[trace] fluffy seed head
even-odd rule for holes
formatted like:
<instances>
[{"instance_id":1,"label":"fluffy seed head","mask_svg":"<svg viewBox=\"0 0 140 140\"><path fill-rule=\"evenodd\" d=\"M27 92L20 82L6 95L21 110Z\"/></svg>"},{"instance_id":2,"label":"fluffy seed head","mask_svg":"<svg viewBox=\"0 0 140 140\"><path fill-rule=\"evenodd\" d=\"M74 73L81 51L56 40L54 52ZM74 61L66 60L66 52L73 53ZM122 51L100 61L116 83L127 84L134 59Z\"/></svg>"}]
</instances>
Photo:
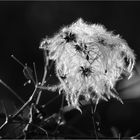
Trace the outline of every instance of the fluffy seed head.
<instances>
[{"instance_id":1,"label":"fluffy seed head","mask_svg":"<svg viewBox=\"0 0 140 140\"><path fill-rule=\"evenodd\" d=\"M89 24L85 22L81 19L79 19L69 26L62 28L54 37L50 38L45 38L39 47L50 53L46 58L55 61L55 68L56 74L60 82L58 87L60 91L64 91L68 105L71 105L79 109L79 101L81 97L88 101L91 99L96 101L100 99L107 100L111 97L116 98L121 101L119 97L116 93L114 88L115 84L122 76L122 74L127 76L130 78L132 74L132 70L134 66L135 62L135 56L132 49L130 49L126 41L119 36L120 35L115 35L111 32L107 31L105 27L101 25L95 24Z\"/></svg>"}]
</instances>

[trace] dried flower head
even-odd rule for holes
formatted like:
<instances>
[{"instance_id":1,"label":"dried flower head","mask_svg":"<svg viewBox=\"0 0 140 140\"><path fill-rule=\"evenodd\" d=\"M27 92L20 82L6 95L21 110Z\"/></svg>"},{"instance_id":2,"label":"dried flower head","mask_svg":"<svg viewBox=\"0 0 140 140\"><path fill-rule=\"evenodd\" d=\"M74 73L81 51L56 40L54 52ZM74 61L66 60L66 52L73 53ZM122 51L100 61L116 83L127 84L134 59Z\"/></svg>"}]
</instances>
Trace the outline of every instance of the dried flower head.
<instances>
[{"instance_id":1,"label":"dried flower head","mask_svg":"<svg viewBox=\"0 0 140 140\"><path fill-rule=\"evenodd\" d=\"M114 88L116 81L120 79L122 74L124 74L131 77L133 68L135 63L135 56L133 52L129 47L126 41L122 39L119 35L115 35L111 32L107 31L104 26L95 24L88 24L81 19L69 26L65 27L57 34L51 38L45 38L42 42L40 47L45 51L49 52L46 58L55 61L56 74L60 82L59 87L59 91L64 91L68 105L71 105L79 109L79 98L82 97L86 100L92 99L96 101L100 99L107 100L111 97L116 98L121 101L120 97L116 93Z\"/></svg>"}]
</instances>

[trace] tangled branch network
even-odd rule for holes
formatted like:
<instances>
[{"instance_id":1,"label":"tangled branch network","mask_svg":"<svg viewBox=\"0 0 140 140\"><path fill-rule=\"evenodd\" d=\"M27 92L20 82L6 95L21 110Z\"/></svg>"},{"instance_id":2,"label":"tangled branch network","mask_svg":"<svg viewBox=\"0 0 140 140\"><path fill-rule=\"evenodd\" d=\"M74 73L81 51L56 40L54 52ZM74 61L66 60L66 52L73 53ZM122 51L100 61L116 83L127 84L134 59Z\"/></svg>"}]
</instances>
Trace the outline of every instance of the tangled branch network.
<instances>
[{"instance_id":1,"label":"tangled branch network","mask_svg":"<svg viewBox=\"0 0 140 140\"><path fill-rule=\"evenodd\" d=\"M89 24L85 22L81 19L78 19L77 21L70 25L61 29L60 31L51 38L46 37L41 43L40 48L43 49L46 54L46 61L51 60L55 61L55 71L57 76L60 82L57 86L47 87L52 90L58 89L60 93L66 94L65 95L68 105L80 109L80 102L79 104L80 99L96 101L97 104L100 99L102 99L107 101L112 97L117 99L122 102L114 87L117 81L122 78L122 75L126 75L129 79L132 75L132 71L135 63L135 56L132 49L128 46L127 42L118 35L115 35L111 32L107 31L103 25L93 24Z\"/></svg>"}]
</instances>

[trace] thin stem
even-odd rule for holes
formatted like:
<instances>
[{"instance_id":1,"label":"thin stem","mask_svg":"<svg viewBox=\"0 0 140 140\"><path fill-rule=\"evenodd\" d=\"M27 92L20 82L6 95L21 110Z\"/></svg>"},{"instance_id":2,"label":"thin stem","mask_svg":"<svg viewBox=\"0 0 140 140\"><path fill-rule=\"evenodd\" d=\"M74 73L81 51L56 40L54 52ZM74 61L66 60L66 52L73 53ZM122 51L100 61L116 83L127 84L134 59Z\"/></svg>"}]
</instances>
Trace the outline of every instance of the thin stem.
<instances>
[{"instance_id":1,"label":"thin stem","mask_svg":"<svg viewBox=\"0 0 140 140\"><path fill-rule=\"evenodd\" d=\"M48 63L45 59L44 73L41 84L41 86L45 86L44 85L46 81L45 81L47 74L47 67ZM36 106L38 104L41 96L42 90L38 93L37 101L36 99Z\"/></svg>"},{"instance_id":2,"label":"thin stem","mask_svg":"<svg viewBox=\"0 0 140 140\"><path fill-rule=\"evenodd\" d=\"M22 99L21 98L11 87L10 87L2 80L0 78L0 83L4 86L12 93L16 96L18 100L20 100L24 105L25 101Z\"/></svg>"},{"instance_id":3,"label":"thin stem","mask_svg":"<svg viewBox=\"0 0 140 140\"><path fill-rule=\"evenodd\" d=\"M59 94L53 98L46 103L46 106L53 102L55 100L59 97Z\"/></svg>"},{"instance_id":4,"label":"thin stem","mask_svg":"<svg viewBox=\"0 0 140 140\"><path fill-rule=\"evenodd\" d=\"M94 109L94 114L96 111L99 100L99 97L96 101ZM92 100L92 102L93 102L93 101Z\"/></svg>"},{"instance_id":5,"label":"thin stem","mask_svg":"<svg viewBox=\"0 0 140 140\"><path fill-rule=\"evenodd\" d=\"M33 115L33 104L32 102L30 109L29 115L30 115L28 124L26 125L23 131L24 131L24 132L28 130L29 125L32 123Z\"/></svg>"},{"instance_id":6,"label":"thin stem","mask_svg":"<svg viewBox=\"0 0 140 140\"><path fill-rule=\"evenodd\" d=\"M43 128L37 125L33 124L30 125L32 125L39 129L45 133L48 139L48 135L47 131Z\"/></svg>"},{"instance_id":7,"label":"thin stem","mask_svg":"<svg viewBox=\"0 0 140 140\"><path fill-rule=\"evenodd\" d=\"M132 140L135 139L140 136L140 133L139 133L136 135L131 137Z\"/></svg>"},{"instance_id":8,"label":"thin stem","mask_svg":"<svg viewBox=\"0 0 140 140\"><path fill-rule=\"evenodd\" d=\"M2 100L1 103L3 107L5 116L6 116L5 122L0 126L0 131L5 125L6 123L7 125L8 120L8 116L6 111L5 106Z\"/></svg>"},{"instance_id":9,"label":"thin stem","mask_svg":"<svg viewBox=\"0 0 140 140\"><path fill-rule=\"evenodd\" d=\"M93 105L94 107L92 100L93 99L90 99L91 107L91 115L94 128L94 133L97 140L98 138L98 136L96 128L95 120L94 116L95 116L94 108Z\"/></svg>"},{"instance_id":10,"label":"thin stem","mask_svg":"<svg viewBox=\"0 0 140 140\"><path fill-rule=\"evenodd\" d=\"M29 102L30 104L34 96L37 91L37 87L35 87L35 88L32 95L26 103L16 112L17 113L13 115L13 119L14 118L20 114L23 110L25 108L29 105Z\"/></svg>"},{"instance_id":11,"label":"thin stem","mask_svg":"<svg viewBox=\"0 0 140 140\"><path fill-rule=\"evenodd\" d=\"M11 55L12 58L24 68L25 67L23 63L22 63L13 55Z\"/></svg>"},{"instance_id":12,"label":"thin stem","mask_svg":"<svg viewBox=\"0 0 140 140\"><path fill-rule=\"evenodd\" d=\"M0 126L0 130L8 123L8 119L6 118L5 122Z\"/></svg>"},{"instance_id":13,"label":"thin stem","mask_svg":"<svg viewBox=\"0 0 140 140\"><path fill-rule=\"evenodd\" d=\"M33 63L34 71L35 77L35 81L37 85L38 81L36 69L35 63Z\"/></svg>"},{"instance_id":14,"label":"thin stem","mask_svg":"<svg viewBox=\"0 0 140 140\"><path fill-rule=\"evenodd\" d=\"M5 105L4 104L2 100L1 102L5 116L6 116L6 120L8 117Z\"/></svg>"}]
</instances>

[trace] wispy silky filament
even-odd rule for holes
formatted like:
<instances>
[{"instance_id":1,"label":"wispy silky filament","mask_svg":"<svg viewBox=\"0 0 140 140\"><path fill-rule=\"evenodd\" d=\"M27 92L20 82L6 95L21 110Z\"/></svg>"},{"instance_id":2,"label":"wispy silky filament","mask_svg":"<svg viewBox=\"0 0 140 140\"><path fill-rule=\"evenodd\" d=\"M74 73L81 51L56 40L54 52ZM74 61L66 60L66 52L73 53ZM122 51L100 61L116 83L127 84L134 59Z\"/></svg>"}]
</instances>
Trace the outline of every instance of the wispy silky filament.
<instances>
[{"instance_id":1,"label":"wispy silky filament","mask_svg":"<svg viewBox=\"0 0 140 140\"><path fill-rule=\"evenodd\" d=\"M130 49L126 41L122 39L119 35L115 35L111 32L107 31L104 26L95 24L88 24L81 19L80 19L69 26L65 27L57 34L51 38L45 38L39 47L45 50L43 51L49 51L48 59L55 61L56 66L55 66L57 78L61 81L58 87L60 91L64 91L68 105L71 105L78 109L79 109L79 97L83 96L85 100L97 100L102 99L107 101L111 97L116 98L121 101L120 97L116 93L114 88L116 81L120 79L122 74L126 74L127 76L131 77L133 68L135 63L135 56L132 49Z\"/></svg>"}]
</instances>

